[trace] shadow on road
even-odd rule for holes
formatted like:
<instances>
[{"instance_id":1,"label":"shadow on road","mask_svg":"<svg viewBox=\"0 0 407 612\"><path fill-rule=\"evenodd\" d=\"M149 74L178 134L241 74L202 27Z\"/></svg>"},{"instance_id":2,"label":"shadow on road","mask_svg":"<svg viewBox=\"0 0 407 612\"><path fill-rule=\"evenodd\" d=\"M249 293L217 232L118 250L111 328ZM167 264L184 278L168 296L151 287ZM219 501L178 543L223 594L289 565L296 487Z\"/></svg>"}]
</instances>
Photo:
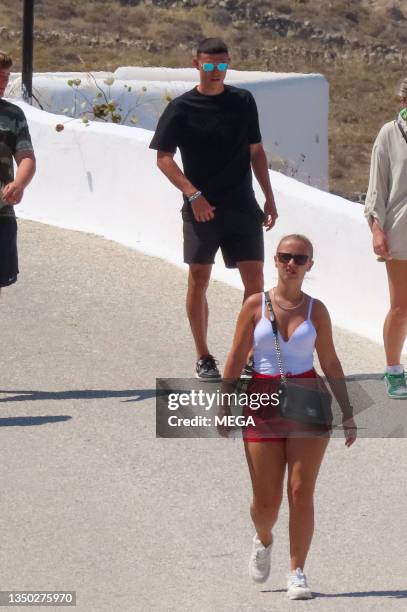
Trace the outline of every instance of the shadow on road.
<instances>
[{"instance_id":1,"label":"shadow on road","mask_svg":"<svg viewBox=\"0 0 407 612\"><path fill-rule=\"evenodd\" d=\"M363 592L335 593L331 594L325 593L314 593L315 597L327 598L344 597L353 597L357 598L368 597L383 597L400 599L401 598L407 598L407 590L395 590L391 591L369 591Z\"/></svg>"},{"instance_id":2,"label":"shadow on road","mask_svg":"<svg viewBox=\"0 0 407 612\"><path fill-rule=\"evenodd\" d=\"M365 591L357 592L335 593L321 593L313 591L314 598L341 598L339 597L349 598L353 597L356 598L377 597L394 598L396 599L407 598L407 590L383 590L381 591ZM262 590L261 593L285 593L287 589L273 589L271 590Z\"/></svg>"},{"instance_id":3,"label":"shadow on road","mask_svg":"<svg viewBox=\"0 0 407 612\"><path fill-rule=\"evenodd\" d=\"M49 415L50 416L36 416L16 417L12 417L0 418L0 427L17 426L32 426L65 421L70 420L72 417L68 415L53 416Z\"/></svg>"},{"instance_id":4,"label":"shadow on road","mask_svg":"<svg viewBox=\"0 0 407 612\"><path fill-rule=\"evenodd\" d=\"M61 391L51 392L35 390L0 390L0 403L13 402L59 400L101 399L112 398L130 398L123 401L127 402L134 402L141 401L155 397L157 393L155 389L136 389L134 390L83 390ZM1 394L7 394L7 397L1 397Z\"/></svg>"}]
</instances>

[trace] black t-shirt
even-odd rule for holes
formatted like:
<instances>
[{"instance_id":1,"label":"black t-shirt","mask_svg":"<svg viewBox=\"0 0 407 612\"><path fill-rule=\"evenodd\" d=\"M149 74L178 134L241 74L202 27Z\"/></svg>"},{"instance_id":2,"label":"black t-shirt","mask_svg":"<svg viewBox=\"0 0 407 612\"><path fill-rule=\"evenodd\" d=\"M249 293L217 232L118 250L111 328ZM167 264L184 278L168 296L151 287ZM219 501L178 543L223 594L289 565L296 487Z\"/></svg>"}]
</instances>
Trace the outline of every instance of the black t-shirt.
<instances>
[{"instance_id":1,"label":"black t-shirt","mask_svg":"<svg viewBox=\"0 0 407 612\"><path fill-rule=\"evenodd\" d=\"M237 201L245 205L243 200L248 199L247 206L255 200L253 195L249 145L261 142L256 102L249 91L225 84L224 92L216 95L203 95L195 88L181 95L170 102L160 118L150 148L175 154L177 146L180 150L185 175L197 189L201 190L210 203L217 206L231 204L236 205Z\"/></svg>"}]
</instances>

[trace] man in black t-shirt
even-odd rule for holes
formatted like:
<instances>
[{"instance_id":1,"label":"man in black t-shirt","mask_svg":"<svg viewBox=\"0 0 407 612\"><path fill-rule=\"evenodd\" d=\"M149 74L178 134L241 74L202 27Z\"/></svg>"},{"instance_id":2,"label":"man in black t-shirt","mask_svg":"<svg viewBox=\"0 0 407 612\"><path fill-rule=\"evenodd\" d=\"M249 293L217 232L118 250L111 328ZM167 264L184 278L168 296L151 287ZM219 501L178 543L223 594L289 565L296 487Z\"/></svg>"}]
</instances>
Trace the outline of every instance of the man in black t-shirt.
<instances>
[{"instance_id":1,"label":"man in black t-shirt","mask_svg":"<svg viewBox=\"0 0 407 612\"><path fill-rule=\"evenodd\" d=\"M244 299L263 290L263 268L264 256L263 225L268 230L272 228L277 217L277 213L270 181L266 156L262 145L256 103L250 91L223 84L230 59L226 45L221 39L209 38L199 44L193 64L199 70L200 84L171 101L160 118L150 148L157 150L157 165L167 177L183 194L184 203L182 209L184 244L184 261L189 264L187 311L197 351L196 375L203 380L221 378L216 363L207 346L208 312L206 292L216 251L221 248L226 267L239 269L245 290ZM263 212L256 201L252 185L252 168L266 198ZM183 172L173 159L179 147L183 166Z\"/></svg>"}]
</instances>

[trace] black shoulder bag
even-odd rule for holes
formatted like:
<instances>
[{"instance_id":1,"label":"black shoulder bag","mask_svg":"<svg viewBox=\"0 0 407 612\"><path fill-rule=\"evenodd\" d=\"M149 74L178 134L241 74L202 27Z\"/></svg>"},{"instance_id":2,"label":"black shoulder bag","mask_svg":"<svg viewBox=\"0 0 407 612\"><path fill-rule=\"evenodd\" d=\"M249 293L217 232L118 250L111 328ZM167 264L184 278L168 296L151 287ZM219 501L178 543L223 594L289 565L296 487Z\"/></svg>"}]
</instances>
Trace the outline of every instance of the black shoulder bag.
<instances>
[{"instance_id":1,"label":"black shoulder bag","mask_svg":"<svg viewBox=\"0 0 407 612\"><path fill-rule=\"evenodd\" d=\"M332 402L332 397L322 381L321 377L306 379L301 379L301 384L299 383L300 379L291 379L287 377L284 371L278 336L278 329L270 297L268 292L264 292L267 306L270 313L270 321L272 326L274 341L281 378L279 390L280 400L278 409L282 417L308 424L323 425L331 426L333 418L332 410L331 406Z\"/></svg>"}]
</instances>

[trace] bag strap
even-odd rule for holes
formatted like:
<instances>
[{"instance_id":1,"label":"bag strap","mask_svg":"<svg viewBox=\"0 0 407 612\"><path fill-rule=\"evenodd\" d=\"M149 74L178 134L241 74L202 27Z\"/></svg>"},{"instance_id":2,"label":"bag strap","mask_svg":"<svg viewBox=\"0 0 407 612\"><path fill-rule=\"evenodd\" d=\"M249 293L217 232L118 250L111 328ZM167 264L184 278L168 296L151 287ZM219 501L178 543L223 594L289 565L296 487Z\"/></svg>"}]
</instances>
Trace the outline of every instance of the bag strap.
<instances>
[{"instance_id":1,"label":"bag strap","mask_svg":"<svg viewBox=\"0 0 407 612\"><path fill-rule=\"evenodd\" d=\"M399 120L398 116L395 121L403 137L407 144L407 135Z\"/></svg>"},{"instance_id":2,"label":"bag strap","mask_svg":"<svg viewBox=\"0 0 407 612\"><path fill-rule=\"evenodd\" d=\"M276 319L272 305L271 299L268 291L264 291L264 294L267 307L270 313L270 322L272 327L275 347L276 351L278 366L280 371L280 375L283 382L287 382L286 376L284 372L283 363L281 353L280 345L278 339L278 330L277 326Z\"/></svg>"}]
</instances>

